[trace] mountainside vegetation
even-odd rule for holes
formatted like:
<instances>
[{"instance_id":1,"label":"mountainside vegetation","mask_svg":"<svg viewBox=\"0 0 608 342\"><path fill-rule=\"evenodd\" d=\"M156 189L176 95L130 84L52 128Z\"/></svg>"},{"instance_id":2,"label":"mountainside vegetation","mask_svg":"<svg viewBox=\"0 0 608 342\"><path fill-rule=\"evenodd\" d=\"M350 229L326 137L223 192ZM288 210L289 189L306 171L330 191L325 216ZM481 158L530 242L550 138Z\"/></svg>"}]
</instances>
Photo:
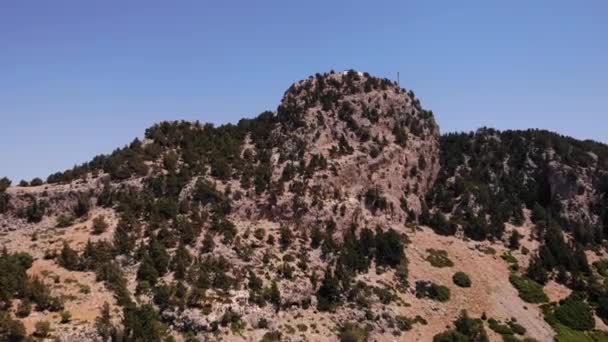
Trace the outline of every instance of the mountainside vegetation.
<instances>
[{"instance_id":1,"label":"mountainside vegetation","mask_svg":"<svg viewBox=\"0 0 608 342\"><path fill-rule=\"evenodd\" d=\"M594 318L608 322L608 255L605 250L608 233L608 146L593 141L580 141L542 130L504 131L483 128L474 133L452 133L441 136L431 111L423 109L415 95L391 81L352 71L314 75L289 87L276 111L217 127L196 122L161 122L147 129L143 139L65 171L13 186L7 178L0 179L0 219L4 249L0 257L0 340L21 340L30 335L85 340L164 341L250 338L257 340L322 340L411 339L420 331L433 341L488 341L493 331L509 342L519 335L539 339L560 335L561 328L601 337ZM510 265L504 267L502 286L512 286L519 296L516 308L506 305L507 314L515 314L520 306L535 309L519 323L513 315L486 322L485 312L475 312L475 319L460 308L429 310L472 300L489 284L444 245L423 247L411 242L429 226L441 238L464 239L473 252L495 262L503 262L495 253L498 248ZM99 297L89 315L75 310L93 290ZM570 295L557 298L544 289L553 286ZM67 294L73 286L82 296ZM546 321L534 322L542 311ZM452 320L454 328L444 331Z\"/></svg>"}]
</instances>

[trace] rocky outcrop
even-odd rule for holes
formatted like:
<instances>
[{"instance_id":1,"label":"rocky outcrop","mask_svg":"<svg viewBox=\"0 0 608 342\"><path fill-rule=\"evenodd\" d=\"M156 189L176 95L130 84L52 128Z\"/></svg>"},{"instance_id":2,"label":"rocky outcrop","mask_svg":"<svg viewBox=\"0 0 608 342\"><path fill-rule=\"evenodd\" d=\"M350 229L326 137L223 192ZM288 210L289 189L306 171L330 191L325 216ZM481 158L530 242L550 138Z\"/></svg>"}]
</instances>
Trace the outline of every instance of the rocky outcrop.
<instances>
[{"instance_id":1,"label":"rocky outcrop","mask_svg":"<svg viewBox=\"0 0 608 342\"><path fill-rule=\"evenodd\" d=\"M412 92L408 92L389 80L374 78L367 73L350 72L319 75L293 84L285 94L277 110L278 127L272 132L272 139L278 142L271 159L273 168L272 179L284 181L284 192L276 199L277 204L271 215L283 219L310 225L330 219L335 220L338 227L347 227L352 223L383 225L406 220L409 215L420 213L424 197L435 181L439 168L439 131L431 112L424 110Z\"/></svg>"}]
</instances>

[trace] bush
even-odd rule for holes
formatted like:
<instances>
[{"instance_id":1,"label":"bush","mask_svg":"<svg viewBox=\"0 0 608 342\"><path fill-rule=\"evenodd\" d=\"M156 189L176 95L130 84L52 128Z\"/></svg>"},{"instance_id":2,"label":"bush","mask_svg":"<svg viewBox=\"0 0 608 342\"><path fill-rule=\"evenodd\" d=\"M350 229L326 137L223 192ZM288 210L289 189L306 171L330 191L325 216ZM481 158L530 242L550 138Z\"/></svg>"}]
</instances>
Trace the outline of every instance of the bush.
<instances>
[{"instance_id":1,"label":"bush","mask_svg":"<svg viewBox=\"0 0 608 342\"><path fill-rule=\"evenodd\" d=\"M518 291L520 298L526 302L531 303L543 303L548 301L547 295L545 294L541 285L530 279L514 274L509 277L511 283Z\"/></svg>"},{"instance_id":2,"label":"bush","mask_svg":"<svg viewBox=\"0 0 608 342\"><path fill-rule=\"evenodd\" d=\"M396 316L395 318L395 322L398 329L402 331L408 331L412 329L413 325L413 320L407 317L403 316Z\"/></svg>"},{"instance_id":3,"label":"bush","mask_svg":"<svg viewBox=\"0 0 608 342\"><path fill-rule=\"evenodd\" d=\"M165 332L165 328L159 320L159 318L153 306L149 304L145 304L139 307L132 305L128 305L123 310L124 341L160 341Z\"/></svg>"},{"instance_id":4,"label":"bush","mask_svg":"<svg viewBox=\"0 0 608 342\"><path fill-rule=\"evenodd\" d=\"M69 270L78 270L80 266L80 258L78 254L75 250L71 248L67 242L64 242L63 247L60 253L58 260L59 265Z\"/></svg>"},{"instance_id":5,"label":"bush","mask_svg":"<svg viewBox=\"0 0 608 342\"><path fill-rule=\"evenodd\" d=\"M96 235L98 235L104 233L107 229L109 225L108 224L105 220L104 216L101 215L96 217L93 221L92 226L92 233Z\"/></svg>"},{"instance_id":6,"label":"bush","mask_svg":"<svg viewBox=\"0 0 608 342\"><path fill-rule=\"evenodd\" d=\"M22 341L26 334L26 330L22 322L18 320L12 319L8 313L0 311L0 339L8 341Z\"/></svg>"},{"instance_id":7,"label":"bush","mask_svg":"<svg viewBox=\"0 0 608 342\"><path fill-rule=\"evenodd\" d=\"M434 283L429 281L416 281L416 296L419 298L429 298L437 301L444 302L449 301L450 297L450 291L447 287L440 285Z\"/></svg>"},{"instance_id":8,"label":"bush","mask_svg":"<svg viewBox=\"0 0 608 342\"><path fill-rule=\"evenodd\" d=\"M269 325L268 322L269 321L265 318L261 318L258 320L257 327L259 329L267 329Z\"/></svg>"},{"instance_id":9,"label":"bush","mask_svg":"<svg viewBox=\"0 0 608 342\"><path fill-rule=\"evenodd\" d=\"M593 264L599 274L605 277L608 277L608 259L600 259L602 260L595 261Z\"/></svg>"},{"instance_id":10,"label":"bush","mask_svg":"<svg viewBox=\"0 0 608 342\"><path fill-rule=\"evenodd\" d=\"M341 342L363 342L367 341L368 337L368 331L354 323L346 323L340 330L339 338Z\"/></svg>"},{"instance_id":11,"label":"bush","mask_svg":"<svg viewBox=\"0 0 608 342\"><path fill-rule=\"evenodd\" d=\"M56 227L59 228L63 228L71 226L74 222L73 217L69 216L71 215L62 214L57 217Z\"/></svg>"},{"instance_id":12,"label":"bush","mask_svg":"<svg viewBox=\"0 0 608 342\"><path fill-rule=\"evenodd\" d=\"M7 212L9 208L10 196L10 195L3 192L0 192L0 214L3 214Z\"/></svg>"},{"instance_id":13,"label":"bush","mask_svg":"<svg viewBox=\"0 0 608 342\"><path fill-rule=\"evenodd\" d=\"M261 340L261 342L276 342L281 341L281 332L277 331L269 331L264 334Z\"/></svg>"},{"instance_id":14,"label":"bush","mask_svg":"<svg viewBox=\"0 0 608 342\"><path fill-rule=\"evenodd\" d=\"M42 179L38 178L35 178L31 180L30 185L31 186L39 186L44 184L42 183L44 183Z\"/></svg>"},{"instance_id":15,"label":"bush","mask_svg":"<svg viewBox=\"0 0 608 342\"><path fill-rule=\"evenodd\" d=\"M3 192L7 190L10 186L12 182L6 177L4 177L0 179L0 192Z\"/></svg>"},{"instance_id":16,"label":"bush","mask_svg":"<svg viewBox=\"0 0 608 342\"><path fill-rule=\"evenodd\" d=\"M471 287L471 280L469 276L466 273L462 272L456 272L453 276L452 278L454 283L455 284L460 287L467 288Z\"/></svg>"},{"instance_id":17,"label":"bush","mask_svg":"<svg viewBox=\"0 0 608 342\"><path fill-rule=\"evenodd\" d=\"M440 268L446 267L450 267L454 266L453 262L449 259L447 252L448 251L443 250L427 249L427 253L429 253L429 254L425 260L426 260L431 263L432 266Z\"/></svg>"},{"instance_id":18,"label":"bush","mask_svg":"<svg viewBox=\"0 0 608 342\"><path fill-rule=\"evenodd\" d=\"M261 228L257 228L254 232L254 234L253 234L256 239L262 241L265 237L266 234L265 229L260 227Z\"/></svg>"},{"instance_id":19,"label":"bush","mask_svg":"<svg viewBox=\"0 0 608 342\"><path fill-rule=\"evenodd\" d=\"M50 331L50 323L47 321L39 321L35 323L35 329L33 333L34 336L42 338L46 338L49 335Z\"/></svg>"},{"instance_id":20,"label":"bush","mask_svg":"<svg viewBox=\"0 0 608 342\"><path fill-rule=\"evenodd\" d=\"M594 329L595 325L595 321L593 313L588 304L581 300L571 298L567 298L555 311L555 317L563 324L573 329L582 331Z\"/></svg>"},{"instance_id":21,"label":"bush","mask_svg":"<svg viewBox=\"0 0 608 342\"><path fill-rule=\"evenodd\" d=\"M36 200L34 199L32 203L30 205L26 210L25 215L29 223L38 223L41 221L45 214L46 210L46 206L44 203L40 203Z\"/></svg>"},{"instance_id":22,"label":"bush","mask_svg":"<svg viewBox=\"0 0 608 342\"><path fill-rule=\"evenodd\" d=\"M30 315L31 311L31 304L29 300L27 299L23 299L18 306L16 312L15 311L16 316L20 318L24 318Z\"/></svg>"},{"instance_id":23,"label":"bush","mask_svg":"<svg viewBox=\"0 0 608 342\"><path fill-rule=\"evenodd\" d=\"M89 211L91 206L90 199L84 195L80 195L82 196L79 196L78 200L75 206L74 207L74 214L78 217L82 217L86 215Z\"/></svg>"},{"instance_id":24,"label":"bush","mask_svg":"<svg viewBox=\"0 0 608 342\"><path fill-rule=\"evenodd\" d=\"M365 205L374 215L378 210L383 211L388 208L388 204L387 200L383 195L383 190L379 187L374 187L368 189L365 194Z\"/></svg>"},{"instance_id":25,"label":"bush","mask_svg":"<svg viewBox=\"0 0 608 342\"><path fill-rule=\"evenodd\" d=\"M321 285L316 294L318 302L317 307L319 311L332 311L339 305L340 301L340 292L338 280L331 274L331 271L327 270L324 278Z\"/></svg>"},{"instance_id":26,"label":"bush","mask_svg":"<svg viewBox=\"0 0 608 342\"><path fill-rule=\"evenodd\" d=\"M489 340L488 336L484 328L483 321L480 319L474 319L470 318L465 310L463 310L460 316L454 323L456 328L434 336L433 342L488 342Z\"/></svg>"},{"instance_id":27,"label":"bush","mask_svg":"<svg viewBox=\"0 0 608 342\"><path fill-rule=\"evenodd\" d=\"M522 236L518 231L514 229L511 234L509 238L508 247L513 250L515 250L519 249L520 245L520 240L522 237Z\"/></svg>"},{"instance_id":28,"label":"bush","mask_svg":"<svg viewBox=\"0 0 608 342\"><path fill-rule=\"evenodd\" d=\"M59 321L63 324L69 323L71 320L72 315L71 314L69 311L63 311L61 314L61 321Z\"/></svg>"},{"instance_id":29,"label":"bush","mask_svg":"<svg viewBox=\"0 0 608 342\"><path fill-rule=\"evenodd\" d=\"M375 239L375 250L376 264L379 266L384 266L397 267L402 261L406 260L403 243L399 234L392 228L385 232L377 231Z\"/></svg>"},{"instance_id":30,"label":"bush","mask_svg":"<svg viewBox=\"0 0 608 342\"><path fill-rule=\"evenodd\" d=\"M501 335L513 335L514 333L510 326L506 324L503 324L496 320L492 318L488 320L488 325L490 329L497 333Z\"/></svg>"},{"instance_id":31,"label":"bush","mask_svg":"<svg viewBox=\"0 0 608 342\"><path fill-rule=\"evenodd\" d=\"M514 333L520 335L525 335L527 330L526 329L526 328L516 322L512 320L511 320L507 322L507 323L513 332Z\"/></svg>"},{"instance_id":32,"label":"bush","mask_svg":"<svg viewBox=\"0 0 608 342\"><path fill-rule=\"evenodd\" d=\"M438 212L431 216L427 223L432 228L434 232L440 235L449 236L454 235L457 230L457 225L452 222L447 220L445 216L442 212ZM422 221L427 221L424 217ZM427 214L425 212L425 217Z\"/></svg>"},{"instance_id":33,"label":"bush","mask_svg":"<svg viewBox=\"0 0 608 342\"><path fill-rule=\"evenodd\" d=\"M25 253L9 254L0 253L0 307L8 307L12 301L13 297L17 294L23 294L27 289L27 285L28 277L25 271L31 266L33 259L30 255Z\"/></svg>"},{"instance_id":34,"label":"bush","mask_svg":"<svg viewBox=\"0 0 608 342\"><path fill-rule=\"evenodd\" d=\"M292 231L286 226L281 226L280 231L280 237L279 242L282 248L285 249L290 246L294 239Z\"/></svg>"}]
</instances>

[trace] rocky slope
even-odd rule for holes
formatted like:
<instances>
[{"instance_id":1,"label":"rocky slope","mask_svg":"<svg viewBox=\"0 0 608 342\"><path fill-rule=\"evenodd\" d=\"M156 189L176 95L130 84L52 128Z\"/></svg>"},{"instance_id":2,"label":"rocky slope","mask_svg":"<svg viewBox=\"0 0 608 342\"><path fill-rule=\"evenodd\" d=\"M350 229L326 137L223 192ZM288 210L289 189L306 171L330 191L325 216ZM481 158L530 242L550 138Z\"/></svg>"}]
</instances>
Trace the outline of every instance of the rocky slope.
<instances>
[{"instance_id":1,"label":"rocky slope","mask_svg":"<svg viewBox=\"0 0 608 342\"><path fill-rule=\"evenodd\" d=\"M608 265L602 245L608 222L608 147L599 143L582 142L541 131L501 132L485 129L476 133L440 136L432 112L425 110L413 94L388 80L353 71L319 74L293 84L285 93L276 111L220 127L187 122L162 122L148 129L144 139L66 171L50 175L45 184L0 185L0 241L5 250L0 259L0 338L19 340L25 335L71 341L120 339L130 341L185 340L311 341L416 340L422 341L549 340L573 336L577 339L605 340L603 317L608 317L608 291L602 283Z\"/></svg>"}]
</instances>

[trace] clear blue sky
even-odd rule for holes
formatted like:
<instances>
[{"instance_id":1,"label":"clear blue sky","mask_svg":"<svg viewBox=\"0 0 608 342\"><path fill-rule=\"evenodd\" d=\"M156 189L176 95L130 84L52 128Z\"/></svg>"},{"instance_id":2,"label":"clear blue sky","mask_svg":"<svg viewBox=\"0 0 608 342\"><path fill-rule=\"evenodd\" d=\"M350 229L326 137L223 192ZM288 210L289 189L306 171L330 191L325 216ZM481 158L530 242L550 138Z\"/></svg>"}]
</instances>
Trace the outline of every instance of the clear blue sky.
<instances>
[{"instance_id":1,"label":"clear blue sky","mask_svg":"<svg viewBox=\"0 0 608 342\"><path fill-rule=\"evenodd\" d=\"M203 1L52 1L0 1L0 173L18 181L59 171L128 143L156 121L182 119L219 123L235 122L242 117L251 117L267 109L274 111L284 91L291 83L316 72L352 68L395 79L400 70L402 87L413 89L426 108L434 111L442 132L472 130L484 125L501 129L538 127L577 137L608 142L608 114L606 110L608 83L608 1L587 1L343 1Z\"/></svg>"}]
</instances>

